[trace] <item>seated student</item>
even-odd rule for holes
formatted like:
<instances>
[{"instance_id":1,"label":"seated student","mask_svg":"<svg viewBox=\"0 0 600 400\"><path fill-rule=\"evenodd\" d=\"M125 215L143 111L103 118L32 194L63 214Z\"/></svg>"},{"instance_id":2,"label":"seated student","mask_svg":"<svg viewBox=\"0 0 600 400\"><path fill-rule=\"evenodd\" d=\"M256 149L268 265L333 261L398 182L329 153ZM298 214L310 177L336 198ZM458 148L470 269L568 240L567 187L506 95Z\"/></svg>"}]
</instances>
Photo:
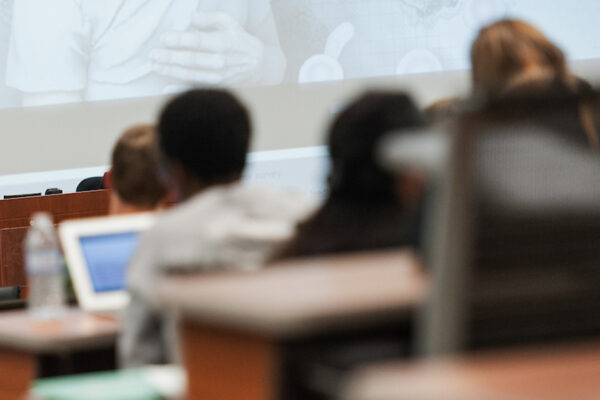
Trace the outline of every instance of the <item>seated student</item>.
<instances>
[{"instance_id":1,"label":"seated student","mask_svg":"<svg viewBox=\"0 0 600 400\"><path fill-rule=\"evenodd\" d=\"M502 95L507 91L522 84L536 84L540 87L560 86L569 91L575 91L582 82L573 75L569 69L564 53L536 28L522 21L506 19L496 22L482 29L471 47L472 79L473 91L475 95L486 97L494 97Z\"/></svg>"},{"instance_id":2,"label":"seated student","mask_svg":"<svg viewBox=\"0 0 600 400\"><path fill-rule=\"evenodd\" d=\"M312 210L310 203L298 197L245 186L240 183L251 134L250 121L246 108L230 94L221 90L193 90L179 96L166 105L160 116L158 127L159 147L164 160L163 171L182 204L162 214L153 228L142 236L139 247L128 272L128 279L131 301L123 320L123 331L119 346L121 363L127 366L173 361L171 351L173 322L168 315L161 319L154 296L157 284L163 276L171 271L207 271L226 268L249 269L258 267L271 257L276 248L291 236L295 223Z\"/></svg>"},{"instance_id":3,"label":"seated student","mask_svg":"<svg viewBox=\"0 0 600 400\"><path fill-rule=\"evenodd\" d=\"M298 225L295 238L281 251L277 258L295 257L364 250L381 249L402 246L418 246L420 203L423 181L417 173L398 174L381 168L376 156L376 148L383 136L394 131L424 127L423 117L411 99L403 94L372 92L360 97L351 104L337 117L329 131L328 144L332 165L328 183L328 195L322 207L308 219Z\"/></svg>"},{"instance_id":4,"label":"seated student","mask_svg":"<svg viewBox=\"0 0 600 400\"><path fill-rule=\"evenodd\" d=\"M159 159L156 133L154 127L150 125L137 125L125 131L118 140L112 152L112 168L109 174L109 181L112 188L110 204L110 214L119 214L144 211L151 211L160 207L164 202L167 192L158 175Z\"/></svg>"},{"instance_id":5,"label":"seated student","mask_svg":"<svg viewBox=\"0 0 600 400\"><path fill-rule=\"evenodd\" d=\"M516 20L501 20L482 29L472 46L471 53L473 93L487 100L514 99L533 96L542 97L573 96L591 89L589 84L570 72L564 53L538 30L534 27L524 22ZM569 111L573 116L572 121L578 125L580 129L570 129L569 139L588 144L598 148L600 144L592 105L583 103Z\"/></svg>"}]
</instances>

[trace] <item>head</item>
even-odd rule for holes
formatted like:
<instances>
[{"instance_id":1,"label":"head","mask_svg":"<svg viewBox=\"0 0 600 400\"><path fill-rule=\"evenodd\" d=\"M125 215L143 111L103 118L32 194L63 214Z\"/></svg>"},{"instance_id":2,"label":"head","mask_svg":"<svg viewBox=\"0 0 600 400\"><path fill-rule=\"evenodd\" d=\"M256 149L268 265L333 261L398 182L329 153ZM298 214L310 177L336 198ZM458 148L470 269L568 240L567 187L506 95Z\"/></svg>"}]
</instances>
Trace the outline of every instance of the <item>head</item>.
<instances>
[{"instance_id":1,"label":"head","mask_svg":"<svg viewBox=\"0 0 600 400\"><path fill-rule=\"evenodd\" d=\"M574 85L574 79L569 71L564 53L536 28L522 21L508 19L497 22L482 29L472 46L471 53L473 90L477 94L492 97L501 95L505 92L519 86L524 85L542 87L558 80L569 86Z\"/></svg>"},{"instance_id":2,"label":"head","mask_svg":"<svg viewBox=\"0 0 600 400\"><path fill-rule=\"evenodd\" d=\"M152 210L159 206L166 196L166 189L159 179L158 172L159 161L156 132L154 127L150 125L137 125L125 131L118 140L112 152L112 165L111 178L114 197L111 209L115 213L138 210Z\"/></svg>"},{"instance_id":3,"label":"head","mask_svg":"<svg viewBox=\"0 0 600 400\"><path fill-rule=\"evenodd\" d=\"M216 89L194 89L178 96L168 103L161 112L158 124L159 144L167 177L172 184L179 200L184 200L211 186L235 182L241 178L245 165L251 134L250 120L246 108L229 92Z\"/></svg>"},{"instance_id":4,"label":"head","mask_svg":"<svg viewBox=\"0 0 600 400\"><path fill-rule=\"evenodd\" d=\"M332 164L330 179L330 197L362 202L395 201L398 197L398 183L399 175L385 170L380 166L376 156L376 148L381 138L392 132L406 129L408 130L424 126L424 120L419 110L410 98L404 94L381 92L369 92L359 97L338 115L330 129L328 143Z\"/></svg>"}]
</instances>

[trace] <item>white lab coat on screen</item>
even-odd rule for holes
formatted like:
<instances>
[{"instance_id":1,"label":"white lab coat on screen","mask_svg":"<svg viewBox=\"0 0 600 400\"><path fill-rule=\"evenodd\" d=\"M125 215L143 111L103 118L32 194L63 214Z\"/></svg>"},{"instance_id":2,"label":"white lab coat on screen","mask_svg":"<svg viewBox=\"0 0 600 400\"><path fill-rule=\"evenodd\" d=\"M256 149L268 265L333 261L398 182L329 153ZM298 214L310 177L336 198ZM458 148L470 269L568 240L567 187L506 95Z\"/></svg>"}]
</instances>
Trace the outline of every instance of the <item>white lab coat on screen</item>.
<instances>
[{"instance_id":1,"label":"white lab coat on screen","mask_svg":"<svg viewBox=\"0 0 600 400\"><path fill-rule=\"evenodd\" d=\"M6 75L7 85L26 93L38 93L84 91L85 100L97 100L160 94L174 82L170 79L153 74L149 53L154 49L161 46L160 36L170 30L184 31L189 25L192 14L196 11L220 11L230 15L245 28L250 30L261 23L270 12L269 0L24 0L19 0L14 3L12 28Z\"/></svg>"}]
</instances>

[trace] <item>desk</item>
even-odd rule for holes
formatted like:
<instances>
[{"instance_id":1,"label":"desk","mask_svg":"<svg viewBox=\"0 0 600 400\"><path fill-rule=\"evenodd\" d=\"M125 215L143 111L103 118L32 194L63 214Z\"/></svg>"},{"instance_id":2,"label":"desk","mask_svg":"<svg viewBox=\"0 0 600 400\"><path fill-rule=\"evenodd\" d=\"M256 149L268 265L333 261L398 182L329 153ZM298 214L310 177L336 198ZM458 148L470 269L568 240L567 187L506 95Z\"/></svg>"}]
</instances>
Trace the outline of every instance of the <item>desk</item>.
<instances>
[{"instance_id":1,"label":"desk","mask_svg":"<svg viewBox=\"0 0 600 400\"><path fill-rule=\"evenodd\" d=\"M28 316L26 311L0 313L0 393L7 398L23 398L37 374L38 357L42 355L70 353L76 351L94 349L114 345L119 329L119 324L115 320L91 315L75 309L69 309L64 319L50 322L37 322Z\"/></svg>"},{"instance_id":2,"label":"desk","mask_svg":"<svg viewBox=\"0 0 600 400\"><path fill-rule=\"evenodd\" d=\"M22 243L28 229L31 216L34 212L45 211L53 215L54 222L58 223L66 219L107 215L109 204L109 190L88 192L4 200L0 200L0 286L26 286L26 278L23 266Z\"/></svg>"},{"instance_id":3,"label":"desk","mask_svg":"<svg viewBox=\"0 0 600 400\"><path fill-rule=\"evenodd\" d=\"M451 400L563 400L590 400L600 398L600 343L569 347L531 349L520 351L511 351L408 363L384 364L367 368L356 373L350 380L345 400L434 400L438 399Z\"/></svg>"},{"instance_id":4,"label":"desk","mask_svg":"<svg viewBox=\"0 0 600 400\"><path fill-rule=\"evenodd\" d=\"M185 316L180 330L183 361L188 373L189 399L232 399L263 400L279 398L278 377L282 360L283 345L286 341L318 333L338 331L405 319L414 306L421 303L427 291L428 281L417 260L410 252L389 252L356 254L285 262L255 273L172 278L166 279L159 289L158 297L164 305L180 310Z\"/></svg>"}]
</instances>

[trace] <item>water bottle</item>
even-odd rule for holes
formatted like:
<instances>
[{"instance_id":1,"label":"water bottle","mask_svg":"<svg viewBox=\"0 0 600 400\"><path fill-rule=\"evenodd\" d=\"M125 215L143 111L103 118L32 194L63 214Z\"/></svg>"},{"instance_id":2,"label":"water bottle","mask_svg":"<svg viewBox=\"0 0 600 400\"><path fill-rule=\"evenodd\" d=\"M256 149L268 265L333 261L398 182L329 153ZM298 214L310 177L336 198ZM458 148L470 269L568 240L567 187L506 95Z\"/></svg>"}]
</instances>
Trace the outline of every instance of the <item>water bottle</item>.
<instances>
[{"instance_id":1,"label":"water bottle","mask_svg":"<svg viewBox=\"0 0 600 400\"><path fill-rule=\"evenodd\" d=\"M46 213L35 213L32 218L30 226L24 242L24 248L26 271L28 276L29 294L28 302L30 314L36 319L45 320L60 318L65 311L64 276L63 261L55 228L50 215Z\"/></svg>"}]
</instances>

